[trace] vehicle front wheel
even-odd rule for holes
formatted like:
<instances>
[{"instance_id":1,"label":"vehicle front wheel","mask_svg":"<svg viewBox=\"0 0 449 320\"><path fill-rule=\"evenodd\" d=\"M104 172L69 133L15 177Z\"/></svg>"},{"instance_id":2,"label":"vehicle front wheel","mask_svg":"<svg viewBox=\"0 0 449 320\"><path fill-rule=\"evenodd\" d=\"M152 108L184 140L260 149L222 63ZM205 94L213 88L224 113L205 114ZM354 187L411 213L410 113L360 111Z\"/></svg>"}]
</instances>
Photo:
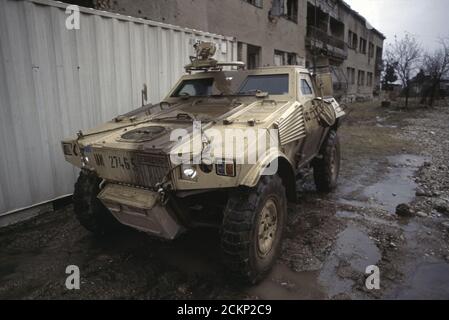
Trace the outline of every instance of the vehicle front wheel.
<instances>
[{"instance_id":1,"label":"vehicle front wheel","mask_svg":"<svg viewBox=\"0 0 449 320\"><path fill-rule=\"evenodd\" d=\"M82 226L97 236L103 236L124 227L114 218L112 214L101 202L97 197L97 196L100 191L100 187L99 187L101 180L95 173L84 171L82 171L75 185L74 196L73 194L74 211L76 216Z\"/></svg>"},{"instance_id":2,"label":"vehicle front wheel","mask_svg":"<svg viewBox=\"0 0 449 320\"><path fill-rule=\"evenodd\" d=\"M281 243L287 216L287 201L285 188L279 175L273 176L262 176L256 188L246 189L240 189L233 192L230 197L224 212L221 241L225 263L234 274L253 284L264 278L272 268L281 251Z\"/></svg>"},{"instance_id":3,"label":"vehicle front wheel","mask_svg":"<svg viewBox=\"0 0 449 320\"><path fill-rule=\"evenodd\" d=\"M320 153L320 158L318 158L313 161L313 167L314 179L316 187L319 192L325 192L327 193L332 191L336 188L339 174L340 170L341 155L340 154L340 145L338 135L335 130L331 130L328 135L321 148Z\"/></svg>"}]
</instances>

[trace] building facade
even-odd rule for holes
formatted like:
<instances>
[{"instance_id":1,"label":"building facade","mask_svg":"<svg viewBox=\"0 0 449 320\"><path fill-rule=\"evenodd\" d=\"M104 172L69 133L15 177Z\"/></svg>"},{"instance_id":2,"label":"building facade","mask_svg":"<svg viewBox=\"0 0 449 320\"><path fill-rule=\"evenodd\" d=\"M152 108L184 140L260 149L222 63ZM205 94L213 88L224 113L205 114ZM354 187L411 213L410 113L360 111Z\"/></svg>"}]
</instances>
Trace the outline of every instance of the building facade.
<instances>
[{"instance_id":1,"label":"building facade","mask_svg":"<svg viewBox=\"0 0 449 320\"><path fill-rule=\"evenodd\" d=\"M317 70L326 69L333 73L335 94L339 99L352 101L372 98L379 89L384 37L381 33L367 23L365 19L342 0L170 0L85 0L83 1L68 1L118 13L234 37L238 42L238 58L246 63L248 68L274 65L295 64L304 65Z\"/></svg>"},{"instance_id":2,"label":"building facade","mask_svg":"<svg viewBox=\"0 0 449 320\"><path fill-rule=\"evenodd\" d=\"M319 68L329 68L333 75L334 81L334 91L336 96L349 101L370 99L379 92L381 73L383 66L382 62L384 35L370 25L365 18L353 10L344 1L332 0L308 0L307 9L306 65L311 68L315 65Z\"/></svg>"}]
</instances>

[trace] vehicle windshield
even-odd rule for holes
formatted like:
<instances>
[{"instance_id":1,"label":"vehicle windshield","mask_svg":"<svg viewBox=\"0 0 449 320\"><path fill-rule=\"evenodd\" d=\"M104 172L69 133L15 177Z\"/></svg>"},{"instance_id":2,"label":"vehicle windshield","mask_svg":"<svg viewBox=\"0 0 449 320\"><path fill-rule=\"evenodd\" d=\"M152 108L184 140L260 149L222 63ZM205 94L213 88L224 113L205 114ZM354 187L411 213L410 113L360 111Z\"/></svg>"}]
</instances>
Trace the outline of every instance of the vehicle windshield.
<instances>
[{"instance_id":1,"label":"vehicle windshield","mask_svg":"<svg viewBox=\"0 0 449 320\"><path fill-rule=\"evenodd\" d=\"M239 94L244 95L249 94L253 94L257 91L266 92L271 95L285 95L289 93L289 74L273 74L271 75L249 75L244 82L239 91Z\"/></svg>"},{"instance_id":2,"label":"vehicle windshield","mask_svg":"<svg viewBox=\"0 0 449 320\"><path fill-rule=\"evenodd\" d=\"M184 80L178 87L172 96L174 97L193 96L191 97L200 96L207 96L211 95L213 91L214 79L212 78L204 78L200 79L196 79Z\"/></svg>"},{"instance_id":3,"label":"vehicle windshield","mask_svg":"<svg viewBox=\"0 0 449 320\"><path fill-rule=\"evenodd\" d=\"M202 97L234 95L234 96L243 95L255 95L258 91L266 93L270 95L285 95L289 93L289 74L271 74L257 75L249 74L247 70L246 72L221 73L211 77L188 79L182 80L170 97Z\"/></svg>"}]
</instances>

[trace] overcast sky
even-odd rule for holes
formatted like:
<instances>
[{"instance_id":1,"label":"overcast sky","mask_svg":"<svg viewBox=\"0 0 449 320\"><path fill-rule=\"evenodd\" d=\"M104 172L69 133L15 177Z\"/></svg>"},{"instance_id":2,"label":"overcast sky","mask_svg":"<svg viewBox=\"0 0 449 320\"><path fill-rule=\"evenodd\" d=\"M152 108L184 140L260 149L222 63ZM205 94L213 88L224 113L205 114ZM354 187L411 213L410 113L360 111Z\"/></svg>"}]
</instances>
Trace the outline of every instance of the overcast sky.
<instances>
[{"instance_id":1,"label":"overcast sky","mask_svg":"<svg viewBox=\"0 0 449 320\"><path fill-rule=\"evenodd\" d=\"M415 36L425 49L432 49L438 47L438 37L444 37L449 39L449 0L345 0L352 8L360 13L377 29L386 35L387 39L387 43L393 39L395 35L402 36L406 30Z\"/></svg>"}]
</instances>

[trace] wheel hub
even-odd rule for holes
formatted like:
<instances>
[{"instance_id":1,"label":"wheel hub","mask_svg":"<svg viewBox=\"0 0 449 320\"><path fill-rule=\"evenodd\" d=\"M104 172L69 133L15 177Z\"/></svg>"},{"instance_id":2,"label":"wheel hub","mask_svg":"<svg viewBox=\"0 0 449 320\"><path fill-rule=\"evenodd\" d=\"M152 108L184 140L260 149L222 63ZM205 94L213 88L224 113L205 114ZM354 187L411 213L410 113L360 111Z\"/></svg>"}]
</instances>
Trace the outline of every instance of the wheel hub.
<instances>
[{"instance_id":1,"label":"wheel hub","mask_svg":"<svg viewBox=\"0 0 449 320\"><path fill-rule=\"evenodd\" d=\"M268 199L263 208L261 213L261 217L258 230L258 246L259 252L263 257L269 254L273 246L276 235L278 224L278 219L277 210L275 202L271 199Z\"/></svg>"}]
</instances>

